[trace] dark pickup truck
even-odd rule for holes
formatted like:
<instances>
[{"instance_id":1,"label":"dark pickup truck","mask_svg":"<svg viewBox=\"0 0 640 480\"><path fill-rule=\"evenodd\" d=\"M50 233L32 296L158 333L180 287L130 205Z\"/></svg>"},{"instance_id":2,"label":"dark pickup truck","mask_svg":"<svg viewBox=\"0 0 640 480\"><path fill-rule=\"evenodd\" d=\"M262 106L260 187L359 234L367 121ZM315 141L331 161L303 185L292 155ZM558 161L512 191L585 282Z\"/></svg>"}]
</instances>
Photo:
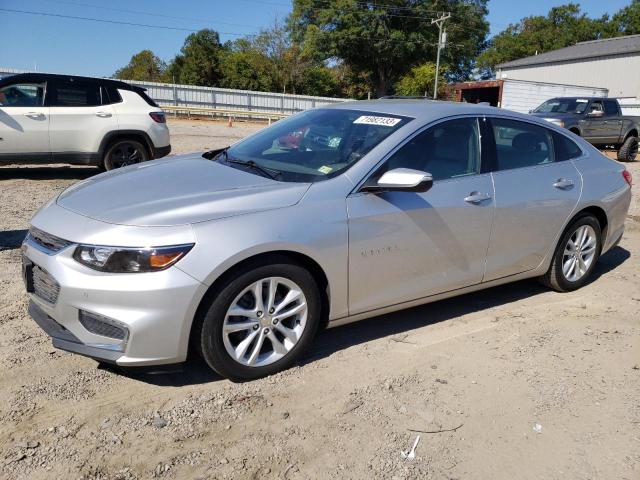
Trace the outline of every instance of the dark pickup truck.
<instances>
[{"instance_id":1,"label":"dark pickup truck","mask_svg":"<svg viewBox=\"0 0 640 480\"><path fill-rule=\"evenodd\" d=\"M623 116L618 101L614 99L597 97L560 97L548 100L531 112L532 115L542 118L567 129L580 136L595 146L602 148L612 145L618 152L618 161L634 161L638 153L638 137L640 117Z\"/></svg>"}]
</instances>

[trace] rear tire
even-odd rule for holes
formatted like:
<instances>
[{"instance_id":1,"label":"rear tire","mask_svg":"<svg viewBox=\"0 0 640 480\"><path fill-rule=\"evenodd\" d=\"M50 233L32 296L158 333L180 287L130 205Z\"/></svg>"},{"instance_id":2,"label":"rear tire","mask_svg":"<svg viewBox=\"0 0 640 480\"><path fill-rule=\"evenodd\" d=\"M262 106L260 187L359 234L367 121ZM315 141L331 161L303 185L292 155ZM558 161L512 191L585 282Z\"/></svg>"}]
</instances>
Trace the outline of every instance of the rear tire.
<instances>
[{"instance_id":1,"label":"rear tire","mask_svg":"<svg viewBox=\"0 0 640 480\"><path fill-rule=\"evenodd\" d=\"M629 136L618 150L617 157L618 160L624 162L631 162L635 160L637 156L638 152L638 138L633 136Z\"/></svg>"},{"instance_id":2,"label":"rear tire","mask_svg":"<svg viewBox=\"0 0 640 480\"><path fill-rule=\"evenodd\" d=\"M599 258L602 247L602 236L600 224L596 218L588 213L575 219L565 231L557 246L549 269L545 275L540 278L541 282L557 292L569 292L580 288L586 284Z\"/></svg>"},{"instance_id":3,"label":"rear tire","mask_svg":"<svg viewBox=\"0 0 640 480\"><path fill-rule=\"evenodd\" d=\"M121 139L115 141L108 146L105 152L103 160L103 166L106 171L147 161L150 157L146 147L139 141L131 139Z\"/></svg>"},{"instance_id":4,"label":"rear tire","mask_svg":"<svg viewBox=\"0 0 640 480\"><path fill-rule=\"evenodd\" d=\"M195 326L192 339L197 349L208 365L219 374L234 381L252 380L273 374L290 367L313 341L321 319L321 299L318 287L312 275L304 268L290 262L285 258L275 258L275 263L249 266L233 274L215 294L210 296L209 304ZM263 298L259 304L256 294L256 288L260 289ZM301 311L293 315L282 315L297 308ZM230 312L237 312L243 315L234 315Z\"/></svg>"}]
</instances>

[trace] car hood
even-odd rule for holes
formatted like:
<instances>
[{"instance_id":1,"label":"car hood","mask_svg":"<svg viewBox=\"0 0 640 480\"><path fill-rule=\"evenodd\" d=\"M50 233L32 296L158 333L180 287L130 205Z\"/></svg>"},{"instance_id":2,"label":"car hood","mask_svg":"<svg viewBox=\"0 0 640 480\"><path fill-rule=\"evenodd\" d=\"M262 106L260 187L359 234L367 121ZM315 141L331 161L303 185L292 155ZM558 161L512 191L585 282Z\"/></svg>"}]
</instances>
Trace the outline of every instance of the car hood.
<instances>
[{"instance_id":1,"label":"car hood","mask_svg":"<svg viewBox=\"0 0 640 480\"><path fill-rule=\"evenodd\" d=\"M109 223L142 226L164 226L190 224L242 214L291 206L300 201L311 184L279 182L203 158L198 154L190 154L141 164L102 174L74 185L62 193L55 202L60 206L83 216Z\"/></svg>"},{"instance_id":2,"label":"car hood","mask_svg":"<svg viewBox=\"0 0 640 480\"><path fill-rule=\"evenodd\" d=\"M548 112L550 113L531 113L530 115L540 118L545 119L567 120L571 120L575 119L579 116L578 114L562 113Z\"/></svg>"}]
</instances>

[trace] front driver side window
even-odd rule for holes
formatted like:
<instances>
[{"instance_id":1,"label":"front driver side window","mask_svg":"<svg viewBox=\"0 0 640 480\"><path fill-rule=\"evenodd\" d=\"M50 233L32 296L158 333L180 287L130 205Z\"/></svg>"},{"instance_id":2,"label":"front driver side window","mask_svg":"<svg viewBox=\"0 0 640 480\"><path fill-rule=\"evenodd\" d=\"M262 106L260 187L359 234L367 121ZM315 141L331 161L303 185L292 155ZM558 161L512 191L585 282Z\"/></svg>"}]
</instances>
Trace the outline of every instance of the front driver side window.
<instances>
[{"instance_id":1,"label":"front driver side window","mask_svg":"<svg viewBox=\"0 0 640 480\"><path fill-rule=\"evenodd\" d=\"M45 83L16 83L0 88L0 106L9 107L38 107L43 106L44 95L45 87Z\"/></svg>"},{"instance_id":2,"label":"front driver side window","mask_svg":"<svg viewBox=\"0 0 640 480\"><path fill-rule=\"evenodd\" d=\"M416 136L398 150L386 163L382 171L387 171L397 168L408 168L430 173L435 181L475 174L479 172L480 161L479 138L479 130L477 118L461 118L440 123L424 131Z\"/></svg>"}]
</instances>

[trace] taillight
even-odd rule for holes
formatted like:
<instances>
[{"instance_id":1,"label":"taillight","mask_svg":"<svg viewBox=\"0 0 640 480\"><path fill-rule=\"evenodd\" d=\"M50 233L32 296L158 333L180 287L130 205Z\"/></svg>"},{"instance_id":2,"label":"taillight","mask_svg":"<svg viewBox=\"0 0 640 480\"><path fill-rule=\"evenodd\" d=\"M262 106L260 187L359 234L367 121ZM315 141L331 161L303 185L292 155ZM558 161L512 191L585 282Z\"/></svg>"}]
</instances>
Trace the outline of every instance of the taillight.
<instances>
[{"instance_id":1,"label":"taillight","mask_svg":"<svg viewBox=\"0 0 640 480\"><path fill-rule=\"evenodd\" d=\"M622 175L630 187L632 186L632 176L630 172L625 169L625 170L622 171Z\"/></svg>"},{"instance_id":2,"label":"taillight","mask_svg":"<svg viewBox=\"0 0 640 480\"><path fill-rule=\"evenodd\" d=\"M149 114L150 116L155 122L160 123L166 123L166 118L164 113L162 112L150 112Z\"/></svg>"}]
</instances>

